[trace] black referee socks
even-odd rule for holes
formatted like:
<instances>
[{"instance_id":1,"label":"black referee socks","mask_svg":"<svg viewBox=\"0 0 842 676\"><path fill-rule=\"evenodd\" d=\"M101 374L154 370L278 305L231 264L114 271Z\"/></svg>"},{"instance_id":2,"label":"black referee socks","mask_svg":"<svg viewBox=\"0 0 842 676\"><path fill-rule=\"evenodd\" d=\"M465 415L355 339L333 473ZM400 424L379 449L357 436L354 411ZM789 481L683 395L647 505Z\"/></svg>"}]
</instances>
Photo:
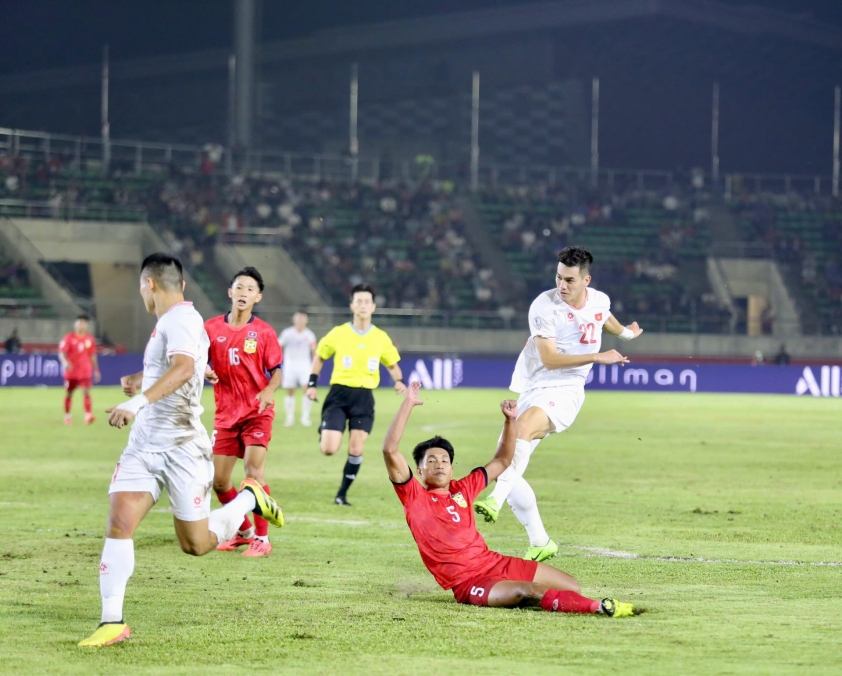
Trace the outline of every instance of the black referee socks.
<instances>
[{"instance_id":1,"label":"black referee socks","mask_svg":"<svg viewBox=\"0 0 842 676\"><path fill-rule=\"evenodd\" d=\"M344 501L348 490L356 478L360 468L363 458L362 456L357 456L349 455L345 464L343 471L343 476L341 485L336 497L340 498Z\"/></svg>"}]
</instances>

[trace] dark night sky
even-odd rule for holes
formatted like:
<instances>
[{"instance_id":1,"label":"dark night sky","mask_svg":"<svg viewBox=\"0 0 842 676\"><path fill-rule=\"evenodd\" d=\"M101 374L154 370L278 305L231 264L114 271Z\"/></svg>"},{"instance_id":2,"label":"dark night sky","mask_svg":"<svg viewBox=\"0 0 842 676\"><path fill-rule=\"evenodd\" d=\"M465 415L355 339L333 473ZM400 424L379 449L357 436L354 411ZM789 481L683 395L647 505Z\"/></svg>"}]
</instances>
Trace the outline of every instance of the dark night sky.
<instances>
[{"instance_id":1,"label":"dark night sky","mask_svg":"<svg viewBox=\"0 0 842 676\"><path fill-rule=\"evenodd\" d=\"M0 0L0 73L21 72L99 62L102 44L110 43L113 59L173 54L201 49L225 47L232 44L233 0ZM273 40L304 36L323 28L422 16L455 11L528 4L534 0L427 0L263 0L263 40ZM734 5L754 5L811 15L817 20L842 26L842 0L729 0Z\"/></svg>"}]
</instances>

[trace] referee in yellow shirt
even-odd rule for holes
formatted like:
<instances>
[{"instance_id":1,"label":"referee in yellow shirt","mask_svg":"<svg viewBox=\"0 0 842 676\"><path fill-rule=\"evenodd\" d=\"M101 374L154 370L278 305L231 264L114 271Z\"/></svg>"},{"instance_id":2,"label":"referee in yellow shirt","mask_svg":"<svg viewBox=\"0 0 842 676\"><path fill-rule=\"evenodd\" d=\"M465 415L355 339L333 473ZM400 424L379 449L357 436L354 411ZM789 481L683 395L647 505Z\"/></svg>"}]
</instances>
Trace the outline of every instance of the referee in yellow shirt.
<instances>
[{"instance_id":1,"label":"referee in yellow shirt","mask_svg":"<svg viewBox=\"0 0 842 676\"><path fill-rule=\"evenodd\" d=\"M350 506L347 500L347 492L356 477L361 465L365 441L372 430L374 419L374 398L372 390L378 387L380 380L380 364L384 365L395 382L395 391L402 395L406 389L399 364L400 356L388 334L372 324L371 318L376 308L373 289L370 285L359 284L352 289L350 308L353 314L352 322L335 327L318 342L306 395L314 401L317 396L316 385L325 361L334 357L331 387L323 406L320 428L320 449L323 454L332 455L339 451L346 425L350 428L348 457L344 468L342 481L334 504Z\"/></svg>"}]
</instances>

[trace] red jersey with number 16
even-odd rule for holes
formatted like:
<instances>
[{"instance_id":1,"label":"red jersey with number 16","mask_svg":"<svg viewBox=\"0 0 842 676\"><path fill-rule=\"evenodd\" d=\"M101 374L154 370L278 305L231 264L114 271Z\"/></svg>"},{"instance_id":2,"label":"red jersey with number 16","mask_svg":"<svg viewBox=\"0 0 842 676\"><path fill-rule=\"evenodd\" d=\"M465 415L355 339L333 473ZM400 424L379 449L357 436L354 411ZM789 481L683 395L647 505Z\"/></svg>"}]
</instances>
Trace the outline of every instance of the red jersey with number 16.
<instances>
[{"instance_id":1,"label":"red jersey with number 16","mask_svg":"<svg viewBox=\"0 0 842 676\"><path fill-rule=\"evenodd\" d=\"M244 326L234 327L227 323L228 313L205 321L205 328L210 339L209 360L211 367L220 379L214 387L216 409L214 427L218 429L230 429L240 422L256 417L258 413L257 394L268 386L269 378L267 373L281 367L282 351L278 343L274 329L266 322L254 316ZM274 419L274 410L270 408L260 414Z\"/></svg>"},{"instance_id":2,"label":"red jersey with number 16","mask_svg":"<svg viewBox=\"0 0 842 676\"><path fill-rule=\"evenodd\" d=\"M417 544L423 563L443 589L449 589L482 575L484 571L493 569L502 557L499 553L490 551L476 527L473 508L474 499L487 487L487 473L481 466L460 480L451 482L447 493L429 491L414 477L402 484L394 484L394 488L404 507L407 523Z\"/></svg>"}]
</instances>

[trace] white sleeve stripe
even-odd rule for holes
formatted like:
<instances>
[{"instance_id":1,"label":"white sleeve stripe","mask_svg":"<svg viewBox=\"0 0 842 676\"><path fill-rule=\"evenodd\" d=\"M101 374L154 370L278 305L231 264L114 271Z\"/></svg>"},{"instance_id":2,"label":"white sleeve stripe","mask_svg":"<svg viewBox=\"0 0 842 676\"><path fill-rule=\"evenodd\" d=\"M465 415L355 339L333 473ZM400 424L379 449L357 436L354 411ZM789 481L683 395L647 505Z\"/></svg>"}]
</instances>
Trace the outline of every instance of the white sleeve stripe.
<instances>
[{"instance_id":1,"label":"white sleeve stripe","mask_svg":"<svg viewBox=\"0 0 842 676\"><path fill-rule=\"evenodd\" d=\"M171 350L167 351L167 356L169 356L175 354L181 354L189 356L195 360L197 358L196 357L195 353L190 352L182 350Z\"/></svg>"}]
</instances>

